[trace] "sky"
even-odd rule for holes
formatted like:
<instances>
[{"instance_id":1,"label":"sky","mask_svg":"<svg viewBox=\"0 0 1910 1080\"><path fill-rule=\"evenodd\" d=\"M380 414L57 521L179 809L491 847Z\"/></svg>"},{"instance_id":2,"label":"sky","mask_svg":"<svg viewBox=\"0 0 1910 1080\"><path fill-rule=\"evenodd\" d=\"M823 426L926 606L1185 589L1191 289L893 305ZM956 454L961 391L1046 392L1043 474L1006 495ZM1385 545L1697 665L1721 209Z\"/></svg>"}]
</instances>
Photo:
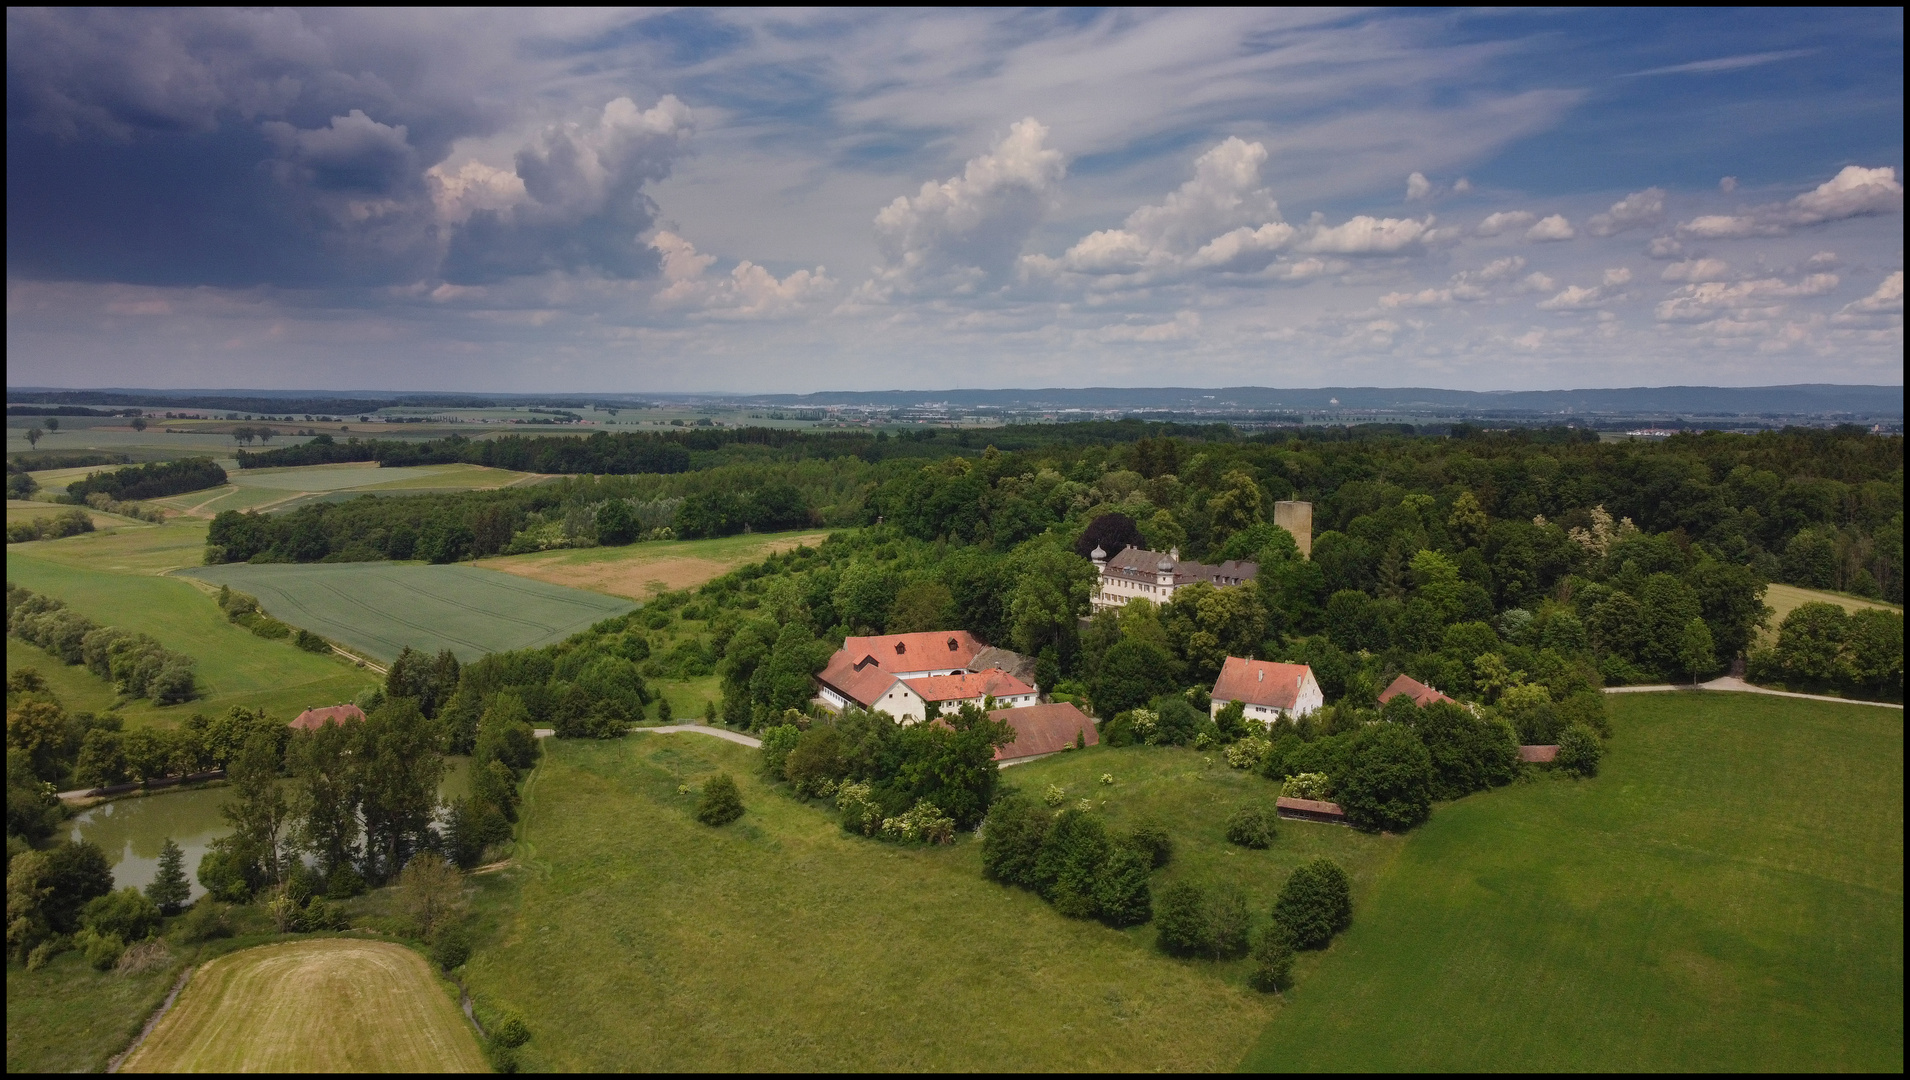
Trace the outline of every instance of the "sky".
<instances>
[{"instance_id":1,"label":"sky","mask_svg":"<svg viewBox=\"0 0 1910 1080\"><path fill-rule=\"evenodd\" d=\"M1537 11L1191 10L9 10L7 14L7 340L9 385L585 392L746 392L1078 386L1421 386L1472 389L1903 382L1903 13L1901 9Z\"/></svg>"}]
</instances>

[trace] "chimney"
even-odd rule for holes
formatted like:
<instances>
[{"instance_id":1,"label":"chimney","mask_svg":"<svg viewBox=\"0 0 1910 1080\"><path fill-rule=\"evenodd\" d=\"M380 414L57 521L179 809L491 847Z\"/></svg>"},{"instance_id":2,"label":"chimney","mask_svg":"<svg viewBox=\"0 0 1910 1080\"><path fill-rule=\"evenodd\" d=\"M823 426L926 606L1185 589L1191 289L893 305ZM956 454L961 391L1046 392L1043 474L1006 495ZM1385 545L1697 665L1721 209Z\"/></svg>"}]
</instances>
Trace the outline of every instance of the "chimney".
<instances>
[{"instance_id":1,"label":"chimney","mask_svg":"<svg viewBox=\"0 0 1910 1080\"><path fill-rule=\"evenodd\" d=\"M1264 682L1264 669L1257 669L1257 682Z\"/></svg>"}]
</instances>

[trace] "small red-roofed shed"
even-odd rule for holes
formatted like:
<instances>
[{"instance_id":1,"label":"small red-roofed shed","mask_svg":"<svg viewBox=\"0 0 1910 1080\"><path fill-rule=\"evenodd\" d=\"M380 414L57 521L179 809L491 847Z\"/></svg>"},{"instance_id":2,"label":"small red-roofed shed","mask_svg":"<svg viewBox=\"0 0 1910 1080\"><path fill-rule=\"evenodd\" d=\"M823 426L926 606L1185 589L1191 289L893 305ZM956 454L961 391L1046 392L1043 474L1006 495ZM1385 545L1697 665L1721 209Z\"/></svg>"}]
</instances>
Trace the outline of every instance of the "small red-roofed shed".
<instances>
[{"instance_id":1,"label":"small red-roofed shed","mask_svg":"<svg viewBox=\"0 0 1910 1080\"><path fill-rule=\"evenodd\" d=\"M1099 740L1094 722L1070 702L1056 702L1015 708L996 709L988 714L990 720L1007 723L1016 734L1014 741L997 749L995 759L1002 762L1021 761L1061 751L1074 746L1078 736L1085 746L1096 746Z\"/></svg>"},{"instance_id":2,"label":"small red-roofed shed","mask_svg":"<svg viewBox=\"0 0 1910 1080\"><path fill-rule=\"evenodd\" d=\"M356 704L345 704L322 708L307 708L288 725L295 730L316 730L329 723L343 724L348 721L366 719L363 712Z\"/></svg>"},{"instance_id":3,"label":"small red-roofed shed","mask_svg":"<svg viewBox=\"0 0 1910 1080\"><path fill-rule=\"evenodd\" d=\"M1453 699L1431 687L1416 680L1402 673L1379 694L1378 700L1381 705L1402 694L1408 695L1417 706L1421 707L1438 702L1456 703Z\"/></svg>"}]
</instances>

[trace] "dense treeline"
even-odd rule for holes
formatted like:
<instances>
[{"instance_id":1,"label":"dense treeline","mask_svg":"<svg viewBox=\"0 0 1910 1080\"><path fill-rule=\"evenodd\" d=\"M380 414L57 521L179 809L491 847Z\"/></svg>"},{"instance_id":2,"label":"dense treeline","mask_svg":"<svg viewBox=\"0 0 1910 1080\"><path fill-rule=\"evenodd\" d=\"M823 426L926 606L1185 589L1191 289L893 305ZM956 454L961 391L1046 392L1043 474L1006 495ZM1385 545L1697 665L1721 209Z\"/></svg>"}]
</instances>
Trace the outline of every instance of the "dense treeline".
<instances>
[{"instance_id":1,"label":"dense treeline","mask_svg":"<svg viewBox=\"0 0 1910 1080\"><path fill-rule=\"evenodd\" d=\"M110 472L93 473L68 485L65 501L83 503L92 495L99 494L116 501L160 498L224 485L228 479L226 472L210 458L185 458L172 461L131 466Z\"/></svg>"}]
</instances>

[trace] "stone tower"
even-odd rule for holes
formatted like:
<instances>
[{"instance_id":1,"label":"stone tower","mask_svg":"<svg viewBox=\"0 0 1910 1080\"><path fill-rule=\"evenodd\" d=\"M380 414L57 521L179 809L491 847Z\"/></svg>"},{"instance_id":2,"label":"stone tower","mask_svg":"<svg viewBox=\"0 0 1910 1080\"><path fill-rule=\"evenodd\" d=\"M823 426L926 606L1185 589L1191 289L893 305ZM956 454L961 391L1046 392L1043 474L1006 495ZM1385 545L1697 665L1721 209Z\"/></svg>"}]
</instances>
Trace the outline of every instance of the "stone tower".
<instances>
[{"instance_id":1,"label":"stone tower","mask_svg":"<svg viewBox=\"0 0 1910 1080\"><path fill-rule=\"evenodd\" d=\"M1292 535L1303 558L1310 558L1312 539L1312 507L1310 502L1298 501L1277 501L1274 508L1274 523Z\"/></svg>"}]
</instances>

